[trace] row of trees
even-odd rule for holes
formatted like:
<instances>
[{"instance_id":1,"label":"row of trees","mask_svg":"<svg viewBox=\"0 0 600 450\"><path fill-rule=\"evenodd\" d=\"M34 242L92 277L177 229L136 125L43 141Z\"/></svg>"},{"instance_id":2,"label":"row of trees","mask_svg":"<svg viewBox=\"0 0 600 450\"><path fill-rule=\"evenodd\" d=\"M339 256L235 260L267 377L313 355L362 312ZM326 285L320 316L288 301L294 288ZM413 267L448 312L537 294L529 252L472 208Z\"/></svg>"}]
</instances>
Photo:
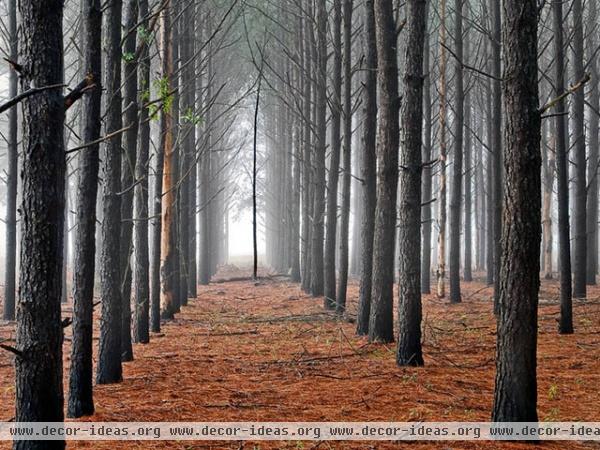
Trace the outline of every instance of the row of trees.
<instances>
[{"instance_id":1,"label":"row of trees","mask_svg":"<svg viewBox=\"0 0 600 450\"><path fill-rule=\"evenodd\" d=\"M81 0L81 82L64 96L62 90L65 78L63 1L22 0L18 6L23 31L17 46L15 2L8 4L13 95L20 77L23 105L21 260L15 348L2 344L16 355L17 421L63 421L62 354L63 328L71 323L61 318L64 264L67 155L77 155L77 183L73 286L74 309L68 416L75 417L93 413L92 326L95 272L100 272L101 331L96 376L98 384L122 381L122 362L133 359L132 342L146 343L164 320L174 316L226 259L228 219L239 171L234 164L246 138L243 124L251 121L236 114L237 108L256 89L255 124L264 129L262 155L254 154L253 186L264 194L253 202L261 210L269 264L298 280L305 291L324 299L324 307L346 315L349 269L359 272L360 288L356 332L374 342L397 342L398 365L421 365L421 295L430 291L433 261L437 259L437 295L445 297L447 259L450 302L461 302L461 275L469 282L475 269L486 270L488 282L493 283L498 336L495 420L536 421L535 381L537 312L541 253L546 274L552 277L552 181L556 172L561 298L560 332L572 332L571 296L584 296L586 282L596 282L597 232L597 203L597 81L585 75L586 68L596 74L596 4L573 0L570 33L566 33L561 1L540 5L534 0L510 0L486 2L409 0L400 6L391 0L290 0L267 4L231 1L141 0ZM70 107L80 107L80 143L67 149L64 132ZM16 174L17 115L12 109L10 121L9 188ZM569 224L569 147L573 146L574 227ZM399 279L398 326L395 334L393 315L395 274ZM15 239L16 209L7 207L7 233ZM351 206L354 210L353 257L349 257ZM449 228L446 232L447 174L450 178ZM574 284L571 294L570 238L572 227ZM14 310L8 291L3 313L10 319ZM252 65L259 74L254 81L242 76ZM589 81L587 135L586 143L585 86ZM543 20L551 20L555 28L537 33ZM571 122L566 117L566 101L573 94ZM9 205L16 201L16 177L9 193ZM573 47L572 63L567 67L565 51ZM39 444L23 441L14 445L28 449ZM565 68L575 85L566 89ZM543 223L546 252L540 250ZM586 13L589 33L583 32Z\"/></svg>"}]
</instances>

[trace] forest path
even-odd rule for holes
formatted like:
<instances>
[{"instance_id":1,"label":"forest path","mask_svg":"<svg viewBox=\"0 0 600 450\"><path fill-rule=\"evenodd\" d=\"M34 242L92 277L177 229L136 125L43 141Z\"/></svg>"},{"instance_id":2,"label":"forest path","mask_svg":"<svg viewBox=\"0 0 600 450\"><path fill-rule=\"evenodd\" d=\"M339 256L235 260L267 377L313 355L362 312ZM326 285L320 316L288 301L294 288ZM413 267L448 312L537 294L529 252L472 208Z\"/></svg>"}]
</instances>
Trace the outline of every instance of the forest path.
<instances>
[{"instance_id":1,"label":"forest path","mask_svg":"<svg viewBox=\"0 0 600 450\"><path fill-rule=\"evenodd\" d=\"M322 299L314 299L302 293L297 285L282 278L267 278L260 282L240 281L214 284L199 288L199 299L193 301L147 345L134 345L135 361L124 364L124 383L95 387L96 413L89 421L336 421L488 420L493 394L495 326L489 299L490 289L477 282L467 286L464 304L454 306L430 297L424 300L424 349L427 367L418 369L402 369L395 366L394 345L368 345L365 339L354 337L354 324L339 320L322 309ZM541 419L597 421L600 401L600 305L598 301L576 305L577 335L560 337L555 332L557 305L543 301L540 320L539 390ZM13 372L7 352L0 352L0 419L10 419L13 407ZM240 448L239 444L211 443L144 442L127 448ZM410 444L410 448L466 448L533 448L520 444L461 443L457 446L440 443ZM320 448L366 448L365 443L332 443L321 443ZM71 443L70 448L115 448L114 443ZM263 443L256 448L298 448L298 442ZM553 298L556 286L548 283L541 298ZM590 445L573 443L569 448L599 448ZM555 449L567 448L560 444L546 444L542 448ZM351 286L349 298L356 299L357 287ZM399 448L390 444L375 444L375 448ZM0 327L0 334L6 335L10 324ZM317 443L306 443L303 448L311 448ZM65 354L70 351L67 340Z\"/></svg>"}]
</instances>

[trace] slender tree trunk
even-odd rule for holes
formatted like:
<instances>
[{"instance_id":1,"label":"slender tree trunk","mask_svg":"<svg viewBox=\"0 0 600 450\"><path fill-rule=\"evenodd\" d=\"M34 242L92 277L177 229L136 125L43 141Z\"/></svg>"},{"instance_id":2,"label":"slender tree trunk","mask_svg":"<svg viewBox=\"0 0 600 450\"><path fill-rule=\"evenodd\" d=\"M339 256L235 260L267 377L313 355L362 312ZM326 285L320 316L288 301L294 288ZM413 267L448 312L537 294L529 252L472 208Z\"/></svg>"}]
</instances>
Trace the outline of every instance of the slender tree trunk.
<instances>
[{"instance_id":1,"label":"slender tree trunk","mask_svg":"<svg viewBox=\"0 0 600 450\"><path fill-rule=\"evenodd\" d=\"M501 60L501 9L500 2L496 0L491 0L493 23L492 46L492 74L495 78L492 83L492 105L493 119L490 124L492 139L492 171L491 178L493 182L493 236L494 250L493 254L494 294L494 312L498 314L499 300L499 282L501 245L502 209L502 189L503 183L502 172L502 84L500 80L502 67Z\"/></svg>"},{"instance_id":2,"label":"slender tree trunk","mask_svg":"<svg viewBox=\"0 0 600 450\"><path fill-rule=\"evenodd\" d=\"M302 223L301 236L302 246L301 253L302 277L301 288L307 293L310 289L310 278L311 268L310 264L311 220L312 215L310 209L312 194L312 150L312 122L311 118L312 104L312 45L311 41L312 29L312 0L307 0L306 14L303 18L304 42L304 63L303 72L304 76L303 93L303 143L302 158L303 162L302 171Z\"/></svg>"},{"instance_id":3,"label":"slender tree trunk","mask_svg":"<svg viewBox=\"0 0 600 450\"><path fill-rule=\"evenodd\" d=\"M447 154L446 129L447 125L446 104L446 72L447 56L445 47L446 43L446 0L441 0L440 7L441 22L440 29L440 40L441 46L440 53L440 87L439 91L440 105L439 111L440 123L440 150L439 163L440 167L439 182L439 208L438 231L438 254L437 283L437 295L440 299L445 297L446 248L446 231L447 213L446 209L447 199Z\"/></svg>"},{"instance_id":4,"label":"slender tree trunk","mask_svg":"<svg viewBox=\"0 0 600 450\"><path fill-rule=\"evenodd\" d=\"M504 211L502 225L502 253L499 288L499 304L495 394L492 421L497 422L537 422L538 418L536 409L537 395L536 370L537 322L541 228L541 154L540 150L541 120L538 110L538 79L537 46L538 1L534 0L504 0L504 13L503 34L504 56L503 97L506 114L505 125L505 155L504 172L506 182L504 192Z\"/></svg>"},{"instance_id":5,"label":"slender tree trunk","mask_svg":"<svg viewBox=\"0 0 600 450\"><path fill-rule=\"evenodd\" d=\"M136 185L134 192L134 271L135 275L134 296L135 303L133 337L135 343L148 343L150 339L149 334L150 298L149 281L149 245L148 222L149 211L148 207L149 171L150 125L148 119L148 110L143 104L149 100L150 76L149 44L142 40L138 66L139 85L141 90L139 101L140 106L139 143L138 151L136 155L135 170ZM139 18L147 29L148 0L139 0Z\"/></svg>"},{"instance_id":6,"label":"slender tree trunk","mask_svg":"<svg viewBox=\"0 0 600 450\"><path fill-rule=\"evenodd\" d=\"M460 274L461 218L463 158L464 130L464 91L463 68L463 30L462 21L464 0L455 0L455 29L454 36L456 57L454 82L455 86L454 103L455 116L454 121L454 137L453 182L450 206L450 240L449 267L450 303L461 303Z\"/></svg>"},{"instance_id":7,"label":"slender tree trunk","mask_svg":"<svg viewBox=\"0 0 600 450\"><path fill-rule=\"evenodd\" d=\"M560 289L561 317L558 330L562 333L573 333L573 328L571 312L572 308L572 280L570 242L569 209L569 180L566 119L563 114L566 110L566 103L564 99L558 101L556 107L557 115L555 119L556 134L555 145L557 180L558 216L559 255L560 265ZM561 96L565 89L564 69L565 65L563 27L563 6L561 0L554 0L552 4L553 11L555 71L555 93L557 97Z\"/></svg>"},{"instance_id":8,"label":"slender tree trunk","mask_svg":"<svg viewBox=\"0 0 600 450\"><path fill-rule=\"evenodd\" d=\"M136 150L139 125L138 120L137 85L137 62L134 56L132 60L130 55L135 55L137 41L134 29L138 20L138 0L128 0L126 6L124 30L128 33L124 40L123 50L125 55L123 77L124 125L132 127L124 133L124 150L121 163L121 220L122 220L120 241L121 249L121 258L120 265L121 269L122 323L121 354L122 362L133 361L133 353L131 335L131 296L132 280L131 257L133 249L133 203L135 176Z\"/></svg>"},{"instance_id":9,"label":"slender tree trunk","mask_svg":"<svg viewBox=\"0 0 600 450\"><path fill-rule=\"evenodd\" d=\"M585 103L584 90L580 89L573 94L573 153L575 185L574 218L574 230L573 243L574 247L573 264L573 296L577 298L585 298L587 294L586 287L587 239L587 195L586 162L585 123L584 107ZM573 39L572 43L573 53L573 78L578 81L584 77L584 47L583 14L582 0L573 0L572 13ZM573 313L569 311L564 312L568 315Z\"/></svg>"},{"instance_id":10,"label":"slender tree trunk","mask_svg":"<svg viewBox=\"0 0 600 450\"><path fill-rule=\"evenodd\" d=\"M598 86L598 77L599 73L596 52L598 45L598 27L597 23L598 17L596 0L588 0L589 9L588 18L588 24L586 32L587 61L591 75L588 101L590 105L588 125L589 135L588 178L587 219L587 285L596 285L596 276L598 272L598 222L599 218L598 205L599 198L598 167L600 163L599 152L599 120L597 112L600 106L600 92Z\"/></svg>"},{"instance_id":11,"label":"slender tree trunk","mask_svg":"<svg viewBox=\"0 0 600 450\"><path fill-rule=\"evenodd\" d=\"M543 155L543 199L542 214L543 236L542 250L544 279L549 280L553 279L553 270L552 257L553 241L552 230L553 226L552 215L552 196L554 181L554 153L550 155L548 142L543 147L542 153Z\"/></svg>"},{"instance_id":12,"label":"slender tree trunk","mask_svg":"<svg viewBox=\"0 0 600 450\"><path fill-rule=\"evenodd\" d=\"M311 257L311 294L316 297L324 295L324 267L323 246L325 198L326 187L325 183L326 169L325 165L326 151L326 139L327 119L326 115L327 99L327 13L325 2L317 2L317 48L315 61L316 83L316 139L314 165L314 200Z\"/></svg>"},{"instance_id":13,"label":"slender tree trunk","mask_svg":"<svg viewBox=\"0 0 600 450\"><path fill-rule=\"evenodd\" d=\"M473 258L473 233L472 226L473 222L472 203L472 182L474 171L472 141L471 136L473 124L472 122L471 101L470 90L467 89L464 93L464 120L465 126L463 129L465 134L464 139L464 203L464 271L464 282L472 282L473 278L472 274ZM468 62L472 51L468 33L465 37L465 46L464 57Z\"/></svg>"},{"instance_id":14,"label":"slender tree trunk","mask_svg":"<svg viewBox=\"0 0 600 450\"><path fill-rule=\"evenodd\" d=\"M97 384L108 384L122 381L121 349L122 308L120 259L121 201L120 191L121 183L121 134L106 141L104 156L102 163L103 197L101 287L102 317L101 319L99 353L96 380ZM106 9L106 44L107 51L105 61L106 72L105 77L105 92L106 104L105 135L122 129L121 66L122 56L121 45L122 0L113 0Z\"/></svg>"},{"instance_id":15,"label":"slender tree trunk","mask_svg":"<svg viewBox=\"0 0 600 450\"><path fill-rule=\"evenodd\" d=\"M341 34L342 12L342 0L333 0L333 7L332 37L333 57L332 97L330 101L331 109L331 135L330 139L331 147L327 189L327 215L324 264L324 308L329 309L335 309L336 305L336 247L338 204L338 187L340 166L342 102L341 98L342 84L342 41Z\"/></svg>"},{"instance_id":16,"label":"slender tree trunk","mask_svg":"<svg viewBox=\"0 0 600 450\"><path fill-rule=\"evenodd\" d=\"M11 321L15 319L16 269L17 237L16 207L17 203L18 168L18 108L14 107L8 111L8 137L7 150L6 193L6 217L5 222L6 236L5 273L3 319ZM15 62L18 58L17 13L16 0L9 0L8 7L8 31L10 47L10 59ZM9 70L9 87L8 94L11 99L17 95L17 73L13 70Z\"/></svg>"},{"instance_id":17,"label":"slender tree trunk","mask_svg":"<svg viewBox=\"0 0 600 450\"><path fill-rule=\"evenodd\" d=\"M161 232L160 303L161 317L166 320L173 319L175 311L178 293L176 289L177 266L176 217L177 188L176 171L175 167L176 163L175 149L173 139L173 120L172 111L167 105L163 105L161 113L161 150L164 155L163 168ZM161 15L161 50L163 54L162 63L162 79L166 86L166 95L172 91L173 81L173 51L171 14L172 12L170 0L167 0L167 6Z\"/></svg>"},{"instance_id":18,"label":"slender tree trunk","mask_svg":"<svg viewBox=\"0 0 600 450\"><path fill-rule=\"evenodd\" d=\"M21 236L20 287L17 311L16 348L23 353L15 358L15 422L62 422L64 418L63 406L62 353L63 331L61 323L61 309L63 249L65 158L64 132L65 102L60 89L52 89L23 100L23 165L22 172L23 199L21 207ZM25 91L31 86L47 86L63 83L63 2L59 0L20 0L19 6L20 17L26 26L22 28L19 61L23 68L21 75L21 90ZM65 440L52 441L13 441L13 449L65 449Z\"/></svg>"},{"instance_id":19,"label":"slender tree trunk","mask_svg":"<svg viewBox=\"0 0 600 450\"><path fill-rule=\"evenodd\" d=\"M342 200L340 226L339 279L336 310L341 314L345 312L346 304L349 258L349 229L350 215L352 156L352 63L351 43L353 0L344 0L343 15L344 19L344 54L343 71L344 75L343 128L344 135L343 142L343 164L342 187Z\"/></svg>"},{"instance_id":20,"label":"slender tree trunk","mask_svg":"<svg viewBox=\"0 0 600 450\"><path fill-rule=\"evenodd\" d=\"M369 327L369 342L390 342L394 341L393 324L394 245L396 230L396 209L398 178L399 116L398 76L396 48L397 43L392 0L375 0L374 4L376 28L378 63L378 86L380 94L377 149L378 177L373 259L372 300Z\"/></svg>"},{"instance_id":21,"label":"slender tree trunk","mask_svg":"<svg viewBox=\"0 0 600 450\"><path fill-rule=\"evenodd\" d=\"M94 414L93 389L93 364L92 357L94 284L95 274L95 253L96 205L98 188L99 158L99 144L95 144L78 155L79 167L79 175L77 193L77 222L74 249L73 284L73 331L69 380L68 417L76 418ZM102 88L101 84L102 50L102 13L100 0L87 0L82 2L84 69L93 79L97 87L83 98L83 142L88 143L99 140L101 129L101 104Z\"/></svg>"},{"instance_id":22,"label":"slender tree trunk","mask_svg":"<svg viewBox=\"0 0 600 450\"><path fill-rule=\"evenodd\" d=\"M357 334L362 335L368 334L370 317L373 267L373 251L375 220L375 212L377 195L376 144L377 120L377 59L376 30L374 10L374 0L364 0L364 36L365 56L363 127L362 165L362 179L363 215L361 219L362 227L362 245L359 302L357 316Z\"/></svg>"},{"instance_id":23,"label":"slender tree trunk","mask_svg":"<svg viewBox=\"0 0 600 450\"><path fill-rule=\"evenodd\" d=\"M432 184L433 180L431 159L432 161L432 101L431 94L432 82L430 60L430 39L431 34L428 30L426 34L424 48L423 65L425 81L423 96L424 119L423 152L422 160L425 164L423 168L422 179L422 200L423 204L421 216L422 226L422 248L421 271L421 293L426 294L430 294L431 290L431 250L433 218L432 211ZM427 3L428 12L430 3Z\"/></svg>"},{"instance_id":24,"label":"slender tree trunk","mask_svg":"<svg viewBox=\"0 0 600 450\"><path fill-rule=\"evenodd\" d=\"M423 124L423 107L424 63L425 41L427 17L427 3L420 0L409 0L407 4L407 36L404 81L405 93L401 118L403 134L400 162L402 169L400 173L399 244L399 302L398 306L399 332L396 360L398 365L420 366L424 364L421 346L421 328L422 314L420 276L421 236L421 203Z\"/></svg>"}]
</instances>

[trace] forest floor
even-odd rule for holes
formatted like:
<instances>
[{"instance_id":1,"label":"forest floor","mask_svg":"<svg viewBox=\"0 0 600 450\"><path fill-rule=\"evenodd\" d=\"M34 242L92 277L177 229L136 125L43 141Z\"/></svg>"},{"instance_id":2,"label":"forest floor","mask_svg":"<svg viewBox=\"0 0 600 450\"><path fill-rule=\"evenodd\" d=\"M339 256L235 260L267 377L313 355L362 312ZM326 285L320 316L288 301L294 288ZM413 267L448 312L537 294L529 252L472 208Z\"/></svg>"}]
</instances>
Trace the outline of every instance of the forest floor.
<instances>
[{"instance_id":1,"label":"forest floor","mask_svg":"<svg viewBox=\"0 0 600 450\"><path fill-rule=\"evenodd\" d=\"M161 333L152 336L151 345L134 345L135 361L124 364L124 383L95 387L96 414L87 420L108 421L489 421L493 397L495 338L495 324L491 302L492 289L479 282L463 284L464 302L453 306L432 296L424 296L424 368L397 368L394 345L371 345L354 334L354 325L323 311L322 301L303 294L298 286L281 277L267 277L256 283L249 281L222 282L199 288L199 298L183 309L174 321L165 324ZM576 335L557 335L558 283L544 281L540 304L538 374L540 420L552 421L600 421L600 288L591 288L588 300L575 302ZM69 448L205 449L328 448L361 449L409 448L414 449L575 449L600 448L597 444L575 442L532 444L476 442L416 443L285 442L248 443L190 442L70 442ZM12 358L7 352L0 352L0 420L10 420L13 414L14 392ZM0 324L0 338L12 338L14 324ZM354 315L358 286L351 285L349 315ZM65 349L65 368L69 363L69 334L67 330ZM229 267L229 274L247 275ZM66 305L64 315L69 317L71 308ZM10 448L5 441L0 448Z\"/></svg>"}]
</instances>

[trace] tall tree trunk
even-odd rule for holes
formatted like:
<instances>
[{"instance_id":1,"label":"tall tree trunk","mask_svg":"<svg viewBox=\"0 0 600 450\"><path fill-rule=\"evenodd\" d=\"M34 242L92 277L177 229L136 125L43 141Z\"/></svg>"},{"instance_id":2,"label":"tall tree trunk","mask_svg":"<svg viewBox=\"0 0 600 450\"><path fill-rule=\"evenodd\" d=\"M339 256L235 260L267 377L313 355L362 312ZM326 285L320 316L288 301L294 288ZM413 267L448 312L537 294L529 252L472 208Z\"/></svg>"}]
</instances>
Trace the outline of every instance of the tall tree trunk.
<instances>
[{"instance_id":1,"label":"tall tree trunk","mask_svg":"<svg viewBox=\"0 0 600 450\"><path fill-rule=\"evenodd\" d=\"M422 200L423 204L421 216L422 226L422 248L421 271L421 293L426 294L430 294L431 290L431 252L433 218L432 211L432 184L433 180L431 160L432 160L432 101L431 94L432 82L430 60L430 48L431 32L427 29L424 47L423 66L425 81L423 96L424 120L423 153L422 159L425 164L423 168L422 179ZM429 3L426 4L429 12Z\"/></svg>"},{"instance_id":2,"label":"tall tree trunk","mask_svg":"<svg viewBox=\"0 0 600 450\"><path fill-rule=\"evenodd\" d=\"M3 312L3 319L11 321L15 319L16 269L17 237L16 207L17 203L18 168L18 109L14 107L8 111L8 137L7 150L6 193L6 217L5 221L6 239L4 299ZM18 60L17 13L16 0L9 0L8 7L8 37L10 44L10 58L13 62ZM11 99L17 95L17 73L12 69L9 73L9 89L8 94Z\"/></svg>"},{"instance_id":3,"label":"tall tree trunk","mask_svg":"<svg viewBox=\"0 0 600 450\"><path fill-rule=\"evenodd\" d=\"M464 121L465 125L463 128L465 134L464 139L464 203L464 268L463 270L465 282L473 282L472 270L473 250L472 246L473 240L473 233L472 226L473 222L472 203L472 180L474 175L472 140L471 136L473 124L472 119L471 103L470 88L464 92ZM465 46L464 56L468 62L471 53L471 47L468 33L466 33L464 46Z\"/></svg>"},{"instance_id":4,"label":"tall tree trunk","mask_svg":"<svg viewBox=\"0 0 600 450\"><path fill-rule=\"evenodd\" d=\"M376 27L378 64L379 112L377 150L377 200L375 218L375 226L373 258L372 299L369 328L369 342L390 342L394 341L393 324L394 245L396 230L396 209L398 178L399 114L398 74L396 48L397 43L392 0L375 0L374 6Z\"/></svg>"},{"instance_id":5,"label":"tall tree trunk","mask_svg":"<svg viewBox=\"0 0 600 450\"><path fill-rule=\"evenodd\" d=\"M598 65L596 51L598 44L598 32L597 23L598 17L596 0L588 0L589 9L588 18L588 24L586 32L587 61L591 75L589 90L589 121L588 125L589 135L588 180L587 217L587 284L596 286L596 276L598 272L598 222L599 218L598 205L599 198L598 167L600 162L599 153L599 120L597 112L600 105L600 92L598 86Z\"/></svg>"},{"instance_id":6,"label":"tall tree trunk","mask_svg":"<svg viewBox=\"0 0 600 450\"><path fill-rule=\"evenodd\" d=\"M493 242L494 246L493 257L493 265L494 287L494 312L498 314L499 300L499 277L500 269L502 213L502 188L503 182L502 173L502 84L500 80L502 67L501 54L501 6L499 0L491 0L491 5L493 21L493 29L491 42L492 48L492 73L495 78L492 83L492 121L490 122L492 142L492 172L490 176L493 181L493 192L492 196L493 202Z\"/></svg>"},{"instance_id":7,"label":"tall tree trunk","mask_svg":"<svg viewBox=\"0 0 600 450\"><path fill-rule=\"evenodd\" d=\"M339 314L344 313L346 304L349 258L349 234L351 187L352 155L352 51L351 45L353 0L344 0L344 8L343 12L344 22L344 55L343 70L344 76L343 129L344 135L343 144L342 200L340 226L339 278L336 309Z\"/></svg>"},{"instance_id":8,"label":"tall tree trunk","mask_svg":"<svg viewBox=\"0 0 600 450\"><path fill-rule=\"evenodd\" d=\"M131 335L131 296L132 280L131 257L133 249L133 203L135 176L136 149L139 125L138 118L137 89L137 62L135 56L136 49L137 33L135 29L138 19L138 0L127 0L124 30L128 33L124 40L123 51L125 55L123 77L124 125L132 127L124 133L124 149L121 165L121 220L122 220L120 241L121 249L121 268L122 324L121 357L124 362L133 360L133 353Z\"/></svg>"},{"instance_id":9,"label":"tall tree trunk","mask_svg":"<svg viewBox=\"0 0 600 450\"><path fill-rule=\"evenodd\" d=\"M562 99L556 103L556 109L558 114L555 118L556 135L555 140L556 168L557 174L558 218L559 253L560 269L560 289L561 317L558 330L562 333L572 333L573 329L571 310L572 310L572 278L570 244L569 205L569 179L566 119L563 114L566 110L566 101ZM565 65L564 49L563 12L562 0L554 0L552 4L553 12L555 72L555 93L558 98L564 93L565 87L564 69Z\"/></svg>"},{"instance_id":10,"label":"tall tree trunk","mask_svg":"<svg viewBox=\"0 0 600 450\"><path fill-rule=\"evenodd\" d=\"M75 418L94 414L93 389L93 364L92 357L94 284L95 276L95 255L96 205L98 188L99 158L99 144L95 144L78 155L79 167L79 175L77 193L77 222L74 249L73 284L73 331L69 380L68 417ZM102 50L102 13L100 0L86 0L82 2L84 69L93 78L96 88L83 98L83 142L90 143L99 139L101 130L101 106L102 88L101 84Z\"/></svg>"},{"instance_id":11,"label":"tall tree trunk","mask_svg":"<svg viewBox=\"0 0 600 450\"><path fill-rule=\"evenodd\" d=\"M550 281L553 277L553 270L552 257L553 241L552 230L553 226L552 215L552 196L554 181L555 152L550 153L549 147L551 140L549 140L542 145L543 165L543 201L542 214L543 236L542 249L544 278ZM546 121L544 124L546 131L548 127Z\"/></svg>"},{"instance_id":12,"label":"tall tree trunk","mask_svg":"<svg viewBox=\"0 0 600 450\"><path fill-rule=\"evenodd\" d=\"M439 183L439 207L438 230L438 246L437 288L437 295L440 299L445 297L446 247L446 231L447 213L446 209L447 197L447 148L446 135L447 129L446 98L447 94L446 77L446 72L447 56L445 47L446 43L446 0L441 0L440 9L441 22L440 29L440 40L441 46L440 53L440 79L439 98L440 136L439 140L440 150L439 162L440 166Z\"/></svg>"},{"instance_id":13,"label":"tall tree trunk","mask_svg":"<svg viewBox=\"0 0 600 450\"><path fill-rule=\"evenodd\" d=\"M424 52L427 51L424 46L426 33L427 9L426 2L419 0L409 0L407 4L407 36L404 81L405 95L402 111L402 123L403 135L400 162L402 169L400 173L399 246L399 302L398 306L399 332L396 360L398 365L420 366L424 364L421 346L421 326L422 316L420 275L421 237L421 204L423 121Z\"/></svg>"},{"instance_id":14,"label":"tall tree trunk","mask_svg":"<svg viewBox=\"0 0 600 450\"><path fill-rule=\"evenodd\" d=\"M455 27L454 36L456 57L454 82L455 86L454 105L455 116L454 121L454 137L453 182L450 206L450 236L449 269L450 303L461 303L460 276L461 214L462 192L463 153L464 135L464 106L463 53L463 28L462 21L464 0L455 0Z\"/></svg>"},{"instance_id":15,"label":"tall tree trunk","mask_svg":"<svg viewBox=\"0 0 600 450\"><path fill-rule=\"evenodd\" d=\"M149 282L149 240L148 229L149 211L148 207L149 169L150 125L148 115L148 109L143 104L149 100L150 78L149 44L144 40L141 45L138 67L138 78L141 91L139 99L140 111L139 122L139 144L135 164L135 173L136 185L134 189L134 271L135 275L134 296L134 317L133 338L136 343L149 343L149 306L150 301ZM148 0L139 0L139 17L144 27L148 28Z\"/></svg>"},{"instance_id":16,"label":"tall tree trunk","mask_svg":"<svg viewBox=\"0 0 600 450\"><path fill-rule=\"evenodd\" d=\"M15 422L60 422L64 420L63 406L62 353L63 331L61 323L61 309L63 249L65 158L64 132L65 102L60 89L52 89L23 100L23 150L21 224L20 290L16 314L16 348L23 353L15 358ZM31 86L49 86L63 83L63 2L59 0L21 0L18 5L21 19L26 26L21 29L21 46L19 61L23 68L21 75L21 90L25 91ZM52 441L13 441L13 449L65 449L65 440Z\"/></svg>"},{"instance_id":17,"label":"tall tree trunk","mask_svg":"<svg viewBox=\"0 0 600 450\"><path fill-rule=\"evenodd\" d=\"M585 123L584 107L585 103L584 90L580 89L573 94L573 149L575 196L574 207L574 230L573 243L574 247L573 264L573 296L577 298L585 298L587 294L586 287L587 239L587 195L586 162ZM581 0L573 0L572 13L573 39L572 43L573 53L573 77L577 82L584 77L584 43L583 20L583 8ZM563 311L568 315L571 311Z\"/></svg>"},{"instance_id":18,"label":"tall tree trunk","mask_svg":"<svg viewBox=\"0 0 600 450\"><path fill-rule=\"evenodd\" d=\"M364 0L364 34L365 69L364 82L363 139L361 159L362 173L362 188L363 206L361 222L362 226L362 245L359 302L357 316L357 334L362 335L368 334L370 317L372 286L373 250L377 188L376 153L377 111L377 58L376 35L374 9L374 0Z\"/></svg>"},{"instance_id":19,"label":"tall tree trunk","mask_svg":"<svg viewBox=\"0 0 600 450\"><path fill-rule=\"evenodd\" d=\"M326 151L326 139L327 119L326 115L327 103L327 12L325 2L317 2L316 16L317 32L317 50L315 55L316 89L316 139L314 165L314 200L311 257L311 294L316 297L324 295L324 269L323 246L325 198L325 183L326 169L325 165Z\"/></svg>"},{"instance_id":20,"label":"tall tree trunk","mask_svg":"<svg viewBox=\"0 0 600 450\"><path fill-rule=\"evenodd\" d=\"M303 95L303 143L302 160L303 164L302 169L302 220L301 239L302 245L301 252L302 278L301 287L305 292L309 292L310 288L310 284L311 264L310 265L311 221L312 213L310 208L312 195L312 130L311 110L312 98L312 45L311 38L313 30L312 21L312 0L307 0L306 10L306 14L303 18L304 42L304 63L303 72L304 76Z\"/></svg>"},{"instance_id":21,"label":"tall tree trunk","mask_svg":"<svg viewBox=\"0 0 600 450\"><path fill-rule=\"evenodd\" d=\"M177 300L176 282L177 272L176 261L177 257L176 226L176 214L177 180L173 179L176 174L176 159L173 138L173 119L171 107L167 105L172 101L165 98L161 113L161 150L164 155L163 168L161 231L160 303L161 317L166 320L173 319ZM166 96L171 95L173 83L173 49L171 16L172 12L170 0L167 0L167 6L161 15L162 80L166 87L164 91Z\"/></svg>"},{"instance_id":22,"label":"tall tree trunk","mask_svg":"<svg viewBox=\"0 0 600 450\"><path fill-rule=\"evenodd\" d=\"M342 42L341 34L342 12L342 0L333 0L333 7L332 37L333 57L332 97L330 101L331 109L331 134L330 139L331 147L327 189L327 214L324 263L324 308L329 309L335 309L336 305L336 247L338 204L338 188L340 165L341 137L342 89Z\"/></svg>"},{"instance_id":23,"label":"tall tree trunk","mask_svg":"<svg viewBox=\"0 0 600 450\"><path fill-rule=\"evenodd\" d=\"M102 314L100 332L99 354L96 379L98 384L116 383L122 380L121 350L122 318L121 276L120 263L121 198L119 194L121 185L121 134L106 141L104 156L102 163L103 195L102 249L101 270L101 296ZM122 0L113 0L106 9L106 30L105 87L106 109L105 131L106 135L116 132L122 128L121 67L122 54L121 47Z\"/></svg>"},{"instance_id":24,"label":"tall tree trunk","mask_svg":"<svg viewBox=\"0 0 600 450\"><path fill-rule=\"evenodd\" d=\"M503 94L506 116L505 120L504 207L502 226L502 252L499 291L499 304L495 394L492 421L497 422L537 422L538 418L536 409L537 397L536 368L537 322L541 228L541 154L540 149L541 119L538 110L538 84L537 43L538 5L537 0L504 0L503 44L504 48L504 73Z\"/></svg>"}]
</instances>

